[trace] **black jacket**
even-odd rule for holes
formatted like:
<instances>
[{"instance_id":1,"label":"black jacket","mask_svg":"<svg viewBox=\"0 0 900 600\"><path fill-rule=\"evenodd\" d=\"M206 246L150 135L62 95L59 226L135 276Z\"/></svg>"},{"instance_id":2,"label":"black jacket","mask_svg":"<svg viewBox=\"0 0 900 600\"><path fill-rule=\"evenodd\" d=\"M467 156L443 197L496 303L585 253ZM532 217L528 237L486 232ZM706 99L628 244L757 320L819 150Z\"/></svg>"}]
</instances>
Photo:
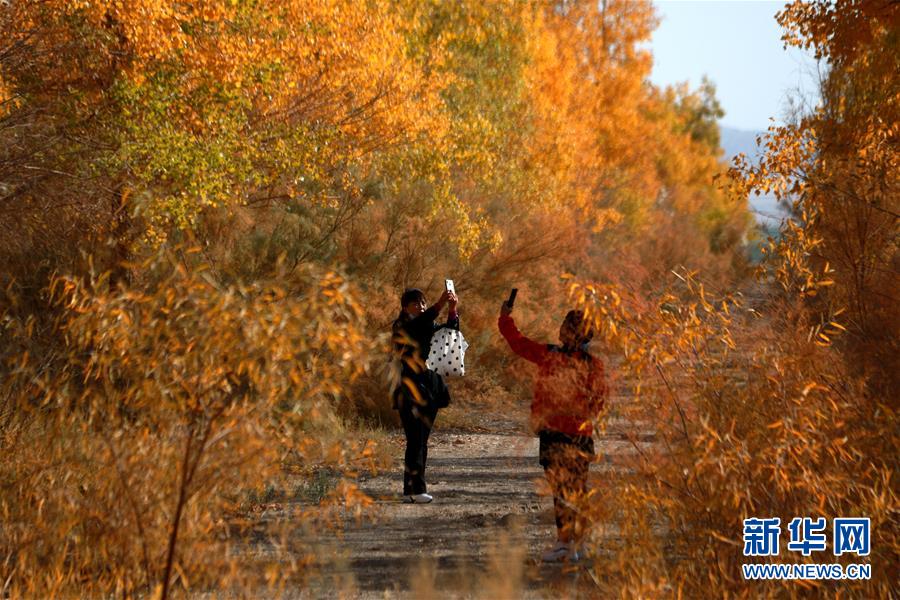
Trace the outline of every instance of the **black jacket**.
<instances>
[{"instance_id":1,"label":"black jacket","mask_svg":"<svg viewBox=\"0 0 900 600\"><path fill-rule=\"evenodd\" d=\"M449 392L440 375L428 369L425 364L430 350L432 336L439 329L446 327L459 330L459 317L457 316L443 324L434 323L440 312L437 307L432 306L413 319L404 313L393 322L393 349L402 362L401 383L393 392L394 408L398 409L410 402L435 409L446 407L450 402Z\"/></svg>"}]
</instances>

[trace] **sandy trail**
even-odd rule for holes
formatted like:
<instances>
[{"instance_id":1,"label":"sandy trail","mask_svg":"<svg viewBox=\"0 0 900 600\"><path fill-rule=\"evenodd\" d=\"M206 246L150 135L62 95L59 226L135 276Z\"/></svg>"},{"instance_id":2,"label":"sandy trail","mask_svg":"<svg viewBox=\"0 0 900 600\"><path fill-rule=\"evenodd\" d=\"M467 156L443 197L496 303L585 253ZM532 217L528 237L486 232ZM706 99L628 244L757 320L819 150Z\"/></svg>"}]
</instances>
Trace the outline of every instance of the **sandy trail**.
<instances>
[{"instance_id":1,"label":"sandy trail","mask_svg":"<svg viewBox=\"0 0 900 600\"><path fill-rule=\"evenodd\" d=\"M551 497L544 495L543 472L538 462L538 438L525 434L521 423L505 422L492 423L489 431L441 430L440 417L430 440L427 479L434 502L427 505L411 505L400 502L403 437L399 432L390 436L398 461L394 471L359 478L359 487L377 501L370 521L348 525L339 536L321 546L323 577L312 588L326 596L338 589L358 597L417 597L432 591L441 596L492 596L484 588L486 581L501 572L501 579L518 580L519 587L500 586L495 593L527 597L580 596L599 591L587 566L547 565L539 562L540 553L556 539ZM592 485L603 485L613 470L618 469L616 457L634 452L633 446L619 435L609 433L595 438L598 460L591 468Z\"/></svg>"}]
</instances>

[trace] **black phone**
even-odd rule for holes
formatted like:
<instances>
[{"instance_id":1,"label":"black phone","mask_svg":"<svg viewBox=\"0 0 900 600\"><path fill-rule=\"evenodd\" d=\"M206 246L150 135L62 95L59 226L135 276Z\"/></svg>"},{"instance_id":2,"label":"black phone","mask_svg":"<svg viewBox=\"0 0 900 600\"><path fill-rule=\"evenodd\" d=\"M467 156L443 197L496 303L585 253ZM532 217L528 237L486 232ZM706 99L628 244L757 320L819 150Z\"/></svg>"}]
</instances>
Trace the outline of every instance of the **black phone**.
<instances>
[{"instance_id":1,"label":"black phone","mask_svg":"<svg viewBox=\"0 0 900 600\"><path fill-rule=\"evenodd\" d=\"M508 299L506 304L510 309L513 308L516 297L518 292L517 288L512 288Z\"/></svg>"}]
</instances>

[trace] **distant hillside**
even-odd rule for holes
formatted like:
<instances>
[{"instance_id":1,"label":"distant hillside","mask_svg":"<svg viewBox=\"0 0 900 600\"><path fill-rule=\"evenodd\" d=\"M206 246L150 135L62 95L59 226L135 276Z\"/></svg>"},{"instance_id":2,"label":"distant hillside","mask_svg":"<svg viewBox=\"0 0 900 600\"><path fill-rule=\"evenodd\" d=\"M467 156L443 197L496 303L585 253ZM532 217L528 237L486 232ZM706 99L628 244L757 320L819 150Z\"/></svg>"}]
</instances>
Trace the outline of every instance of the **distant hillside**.
<instances>
[{"instance_id":1,"label":"distant hillside","mask_svg":"<svg viewBox=\"0 0 900 600\"><path fill-rule=\"evenodd\" d=\"M759 153L756 142L756 137L764 132L756 131L742 130L720 125L720 144L724 151L724 158L730 163L732 157L738 154L743 153L754 159Z\"/></svg>"},{"instance_id":2,"label":"distant hillside","mask_svg":"<svg viewBox=\"0 0 900 600\"><path fill-rule=\"evenodd\" d=\"M722 159L729 165L734 156L743 153L754 161L761 154L756 142L756 137L762 134L762 131L755 131L743 130L720 125L720 144L724 152ZM787 216L787 212L780 206L772 195L764 195L759 197L753 196L749 199L752 211L755 215L758 222L771 227L776 226Z\"/></svg>"}]
</instances>

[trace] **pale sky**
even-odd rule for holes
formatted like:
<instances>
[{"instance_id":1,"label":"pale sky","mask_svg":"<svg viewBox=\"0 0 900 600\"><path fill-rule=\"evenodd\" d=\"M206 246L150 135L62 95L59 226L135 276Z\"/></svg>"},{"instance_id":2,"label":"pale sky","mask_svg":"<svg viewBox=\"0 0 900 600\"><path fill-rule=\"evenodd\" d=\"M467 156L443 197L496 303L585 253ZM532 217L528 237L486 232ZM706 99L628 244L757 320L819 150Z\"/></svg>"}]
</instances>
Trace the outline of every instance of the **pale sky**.
<instances>
[{"instance_id":1,"label":"pale sky","mask_svg":"<svg viewBox=\"0 0 900 600\"><path fill-rule=\"evenodd\" d=\"M764 130L769 126L769 116L780 122L785 114L787 98L799 88L808 96L815 88L817 66L811 56L793 47L784 51L780 28L773 16L784 6L785 2L725 0L656 0L654 4L662 20L650 44L655 59L651 79L655 84L664 85L687 81L695 88L705 73L716 85L718 99L726 113L720 124L746 130Z\"/></svg>"}]
</instances>

